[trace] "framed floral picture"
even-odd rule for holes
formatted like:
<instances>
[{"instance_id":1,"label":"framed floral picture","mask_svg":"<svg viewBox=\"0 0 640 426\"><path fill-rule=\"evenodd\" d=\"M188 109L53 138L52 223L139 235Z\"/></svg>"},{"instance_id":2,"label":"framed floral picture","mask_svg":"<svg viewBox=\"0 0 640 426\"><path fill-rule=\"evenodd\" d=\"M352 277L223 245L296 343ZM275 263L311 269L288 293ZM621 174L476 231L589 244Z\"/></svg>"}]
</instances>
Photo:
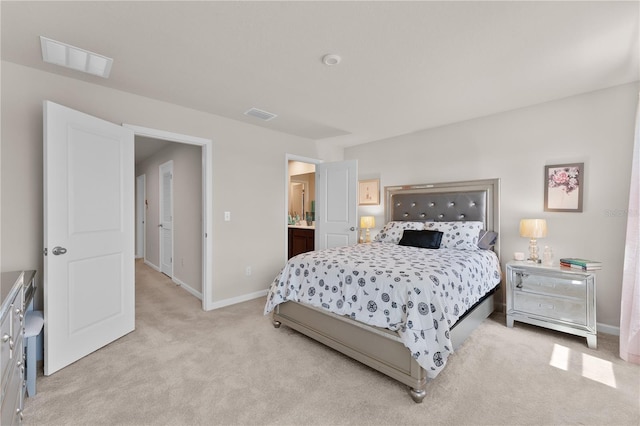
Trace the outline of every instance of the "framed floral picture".
<instances>
[{"instance_id":1,"label":"framed floral picture","mask_svg":"<svg viewBox=\"0 0 640 426\"><path fill-rule=\"evenodd\" d=\"M545 166L545 174L544 211L555 212L583 212L584 167L584 163L549 165Z\"/></svg>"},{"instance_id":2,"label":"framed floral picture","mask_svg":"<svg viewBox=\"0 0 640 426\"><path fill-rule=\"evenodd\" d=\"M380 205L380 200L379 196L380 194L379 183L379 179L373 179L369 180L359 180L358 195L359 205Z\"/></svg>"}]
</instances>

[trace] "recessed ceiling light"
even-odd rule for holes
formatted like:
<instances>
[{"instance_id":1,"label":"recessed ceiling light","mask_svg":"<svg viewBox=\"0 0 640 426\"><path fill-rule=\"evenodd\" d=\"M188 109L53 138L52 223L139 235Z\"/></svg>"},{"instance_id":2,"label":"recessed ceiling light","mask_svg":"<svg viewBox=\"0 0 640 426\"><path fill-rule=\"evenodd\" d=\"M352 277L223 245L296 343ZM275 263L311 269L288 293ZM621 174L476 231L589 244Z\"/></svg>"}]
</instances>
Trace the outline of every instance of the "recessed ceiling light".
<instances>
[{"instance_id":1,"label":"recessed ceiling light","mask_svg":"<svg viewBox=\"0 0 640 426\"><path fill-rule=\"evenodd\" d=\"M40 37L43 61L105 78L109 76L113 61L113 59L73 46L41 36Z\"/></svg>"},{"instance_id":2,"label":"recessed ceiling light","mask_svg":"<svg viewBox=\"0 0 640 426\"><path fill-rule=\"evenodd\" d=\"M277 117L277 115L266 111L255 108L251 108L244 113L245 115L254 117L264 121L269 121Z\"/></svg>"},{"instance_id":3,"label":"recessed ceiling light","mask_svg":"<svg viewBox=\"0 0 640 426\"><path fill-rule=\"evenodd\" d=\"M328 66L333 66L338 64L341 62L341 58L339 55L333 54L326 54L322 59L323 63Z\"/></svg>"}]
</instances>

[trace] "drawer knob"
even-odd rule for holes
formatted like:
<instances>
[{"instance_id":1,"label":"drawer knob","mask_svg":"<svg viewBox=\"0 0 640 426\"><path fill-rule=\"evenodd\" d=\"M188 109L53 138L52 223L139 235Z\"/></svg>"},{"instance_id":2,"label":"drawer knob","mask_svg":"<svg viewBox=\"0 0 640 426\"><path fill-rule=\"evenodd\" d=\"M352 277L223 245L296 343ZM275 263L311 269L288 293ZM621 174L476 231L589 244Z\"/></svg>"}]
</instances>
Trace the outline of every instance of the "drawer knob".
<instances>
[{"instance_id":1,"label":"drawer knob","mask_svg":"<svg viewBox=\"0 0 640 426\"><path fill-rule=\"evenodd\" d=\"M10 339L10 335L8 334L6 334L2 336L2 342L5 343L9 341Z\"/></svg>"}]
</instances>

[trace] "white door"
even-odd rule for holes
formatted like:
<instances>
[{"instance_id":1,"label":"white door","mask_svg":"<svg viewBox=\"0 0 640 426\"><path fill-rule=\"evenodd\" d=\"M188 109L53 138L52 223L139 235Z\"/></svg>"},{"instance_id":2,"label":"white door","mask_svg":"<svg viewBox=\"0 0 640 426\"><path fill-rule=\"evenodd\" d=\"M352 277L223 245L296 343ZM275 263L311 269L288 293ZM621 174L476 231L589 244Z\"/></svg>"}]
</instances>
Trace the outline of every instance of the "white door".
<instances>
[{"instance_id":1,"label":"white door","mask_svg":"<svg viewBox=\"0 0 640 426\"><path fill-rule=\"evenodd\" d=\"M316 239L315 248L320 249L357 244L357 160L349 160L341 162L323 163L316 165Z\"/></svg>"},{"instance_id":2,"label":"white door","mask_svg":"<svg viewBox=\"0 0 640 426\"><path fill-rule=\"evenodd\" d=\"M44 312L45 320L44 347L45 352L44 373L49 375L128 333L135 329L134 308L134 136L131 130L45 100L44 105L44 227Z\"/></svg>"},{"instance_id":3,"label":"white door","mask_svg":"<svg viewBox=\"0 0 640 426\"><path fill-rule=\"evenodd\" d=\"M145 244L145 234L146 212L146 177L144 174L136 177L136 258L144 258L145 254L144 250Z\"/></svg>"},{"instance_id":4,"label":"white door","mask_svg":"<svg viewBox=\"0 0 640 426\"><path fill-rule=\"evenodd\" d=\"M173 277L173 226L172 222L173 216L173 187L172 183L173 173L173 162L169 161L159 166L160 174L160 222L159 226L160 232L160 255L161 271L170 277Z\"/></svg>"}]
</instances>

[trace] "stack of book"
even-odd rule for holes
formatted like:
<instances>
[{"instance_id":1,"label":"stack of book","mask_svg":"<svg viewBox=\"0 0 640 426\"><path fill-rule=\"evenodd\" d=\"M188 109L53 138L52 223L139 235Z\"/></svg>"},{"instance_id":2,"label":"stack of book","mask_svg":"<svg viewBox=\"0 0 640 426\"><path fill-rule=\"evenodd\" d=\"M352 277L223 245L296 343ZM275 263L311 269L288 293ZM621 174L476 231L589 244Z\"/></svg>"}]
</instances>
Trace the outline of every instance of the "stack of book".
<instances>
[{"instance_id":1,"label":"stack of book","mask_svg":"<svg viewBox=\"0 0 640 426\"><path fill-rule=\"evenodd\" d=\"M564 267L576 268L585 271L597 270L602 269L602 262L598 261L591 260L578 258L560 258L560 265Z\"/></svg>"}]
</instances>

